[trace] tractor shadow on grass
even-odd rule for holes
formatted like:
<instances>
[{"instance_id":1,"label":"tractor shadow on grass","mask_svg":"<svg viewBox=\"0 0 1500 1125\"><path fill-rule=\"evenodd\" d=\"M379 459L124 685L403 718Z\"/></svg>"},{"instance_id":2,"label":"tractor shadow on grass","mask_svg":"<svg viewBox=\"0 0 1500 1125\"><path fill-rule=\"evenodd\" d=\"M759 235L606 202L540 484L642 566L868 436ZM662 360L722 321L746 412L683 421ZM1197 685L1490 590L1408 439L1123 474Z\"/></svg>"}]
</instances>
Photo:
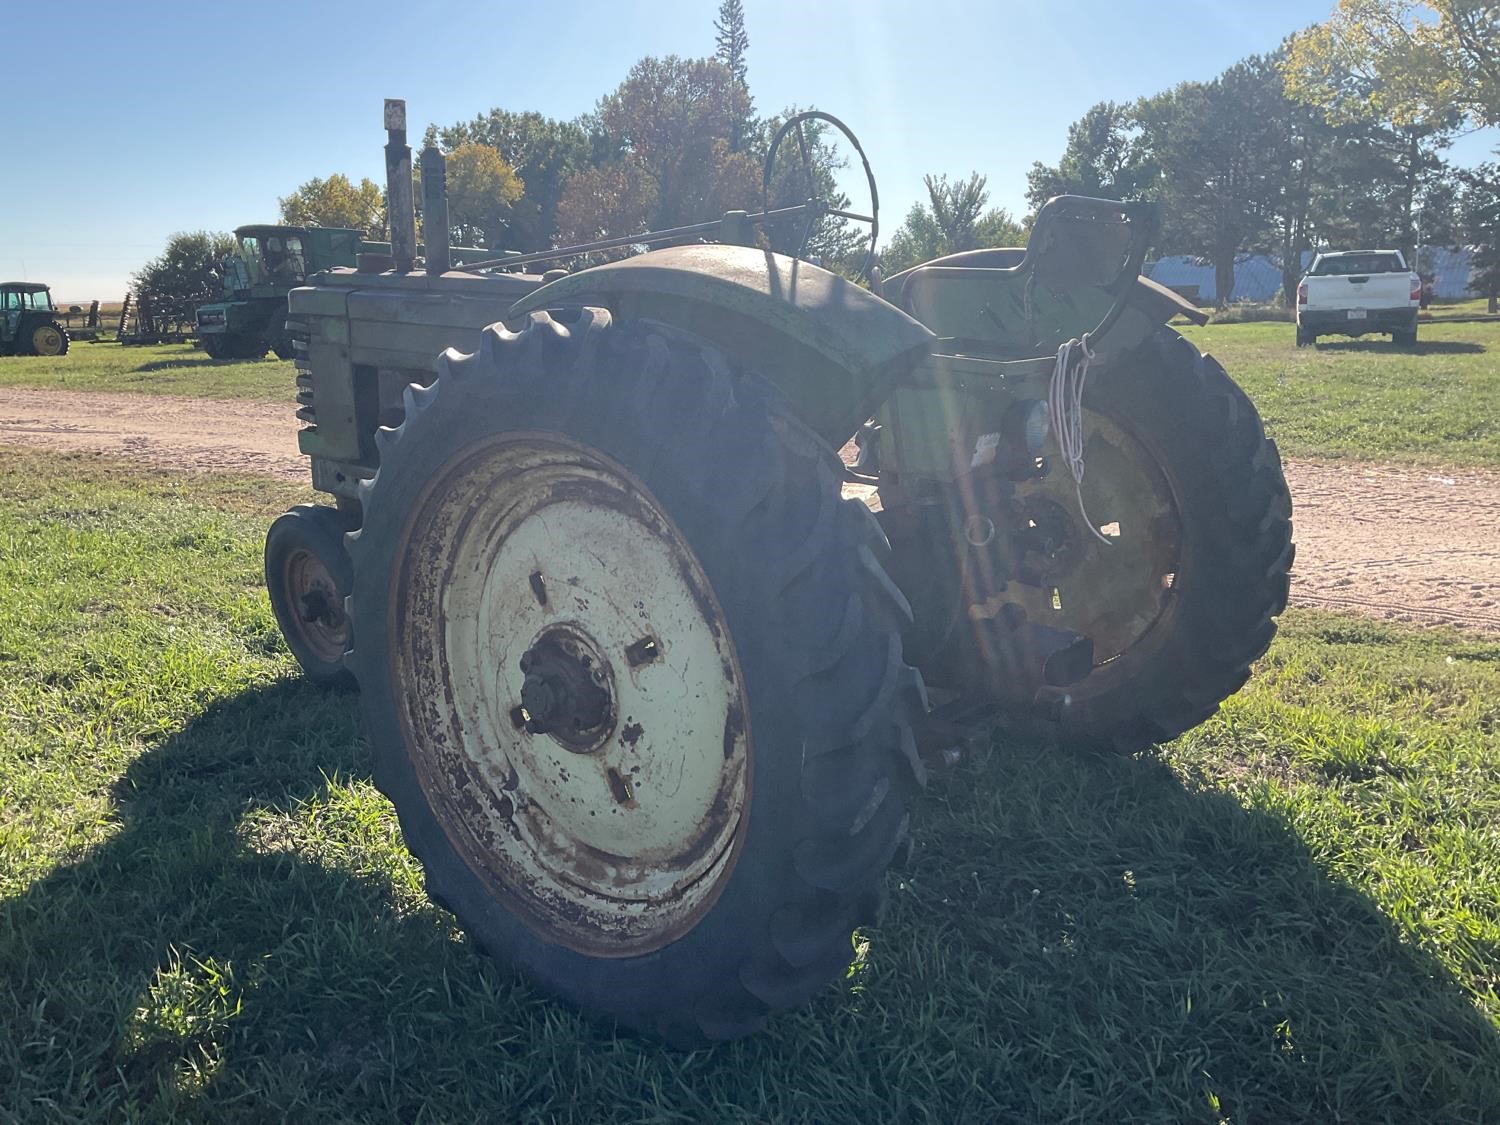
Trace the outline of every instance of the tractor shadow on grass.
<instances>
[{"instance_id":1,"label":"tractor shadow on grass","mask_svg":"<svg viewBox=\"0 0 1500 1125\"><path fill-rule=\"evenodd\" d=\"M1246 810L1229 797L1192 790L1156 759L1095 761L1007 746L936 779L919 808L917 847L849 979L808 1008L776 1017L768 1033L692 1057L607 1030L536 994L508 970L477 956L422 894L420 877L393 838L388 808L364 783L369 767L355 719L358 699L287 680L217 703L131 764L114 790L117 833L0 906L0 1030L0 1118L35 1119L44 1098L63 1119L515 1119L519 1111L582 1121L667 1116L724 1119L729 1106L760 1120L1005 1119L1466 1120L1500 1103L1500 1040L1444 968L1406 942L1364 896L1329 877L1279 818Z\"/></svg>"},{"instance_id":2,"label":"tractor shadow on grass","mask_svg":"<svg viewBox=\"0 0 1500 1125\"><path fill-rule=\"evenodd\" d=\"M0 1120L36 1120L50 1102L65 1120L113 1119L127 1107L149 1119L166 1119L215 1099L274 1094L277 1086L344 1084L373 1075L372 1042L385 1038L392 984L412 965L429 992L455 947L445 915L417 901L421 885L390 865L391 837L381 798L361 783L369 773L353 694L321 691L300 679L289 679L213 704L182 729L134 760L113 788L116 833L0 905L0 1030L0 1083ZM363 795L351 802L345 784Z\"/></svg>"},{"instance_id":3,"label":"tractor shadow on grass","mask_svg":"<svg viewBox=\"0 0 1500 1125\"><path fill-rule=\"evenodd\" d=\"M1326 342L1318 341L1315 346L1318 352L1384 353L1397 352L1401 354L1420 355L1430 354L1437 355L1480 354L1488 350L1485 345L1470 341L1452 341L1419 339L1414 346L1400 346L1383 339L1377 340L1356 339Z\"/></svg>"},{"instance_id":4,"label":"tractor shadow on grass","mask_svg":"<svg viewBox=\"0 0 1500 1125\"><path fill-rule=\"evenodd\" d=\"M141 373L148 373L174 370L211 368L246 363L260 362L260 359L240 358L225 358L215 359L204 355L198 357L170 360L157 360L140 365L136 370Z\"/></svg>"},{"instance_id":5,"label":"tractor shadow on grass","mask_svg":"<svg viewBox=\"0 0 1500 1125\"><path fill-rule=\"evenodd\" d=\"M1401 932L1365 895L1329 874L1279 815L1247 809L1228 795L1187 784L1159 758L1092 759L1024 746L999 745L988 757L935 780L909 882L895 894L896 916L881 935L899 975L942 963L945 981L928 976L921 984L938 991L965 980L969 1008L936 1034L957 1053L956 1070L1004 1097L954 1108L960 1116L1172 1120L1488 1120L1500 1103L1500 1036L1445 967ZM900 949L909 926L923 931L907 968ZM921 1004L921 989L907 986L908 1004Z\"/></svg>"}]
</instances>

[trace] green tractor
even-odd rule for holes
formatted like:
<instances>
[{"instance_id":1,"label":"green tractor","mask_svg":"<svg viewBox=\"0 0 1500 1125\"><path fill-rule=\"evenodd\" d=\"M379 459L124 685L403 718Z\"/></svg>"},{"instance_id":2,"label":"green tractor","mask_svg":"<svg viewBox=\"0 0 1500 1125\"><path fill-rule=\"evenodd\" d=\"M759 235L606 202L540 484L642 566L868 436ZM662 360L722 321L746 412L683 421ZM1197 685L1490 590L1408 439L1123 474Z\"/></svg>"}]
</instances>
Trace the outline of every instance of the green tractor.
<instances>
[{"instance_id":1,"label":"green tractor","mask_svg":"<svg viewBox=\"0 0 1500 1125\"><path fill-rule=\"evenodd\" d=\"M974 721L998 723L1037 746L1133 753L1197 725L1242 684L1273 636L1292 565L1291 505L1277 453L1247 396L1166 322L1198 311L1138 273L1156 224L1151 205L1061 196L1042 208L1027 248L956 254L882 280L873 262L878 213L860 217L816 199L669 231L450 268L441 153L422 153L428 262L417 272L404 103L386 103L392 259L364 259L290 292L301 447L329 504L294 507L270 527L265 552L268 594L291 649L314 679L358 684L377 785L391 798L431 893L485 949L584 1010L687 1047L741 1036L812 996L848 967L852 930L875 919L887 868L902 851L928 748ZM872 224L864 287L760 242L765 229L807 228L828 213ZM677 244L578 272L529 273L533 264L626 244ZM767 156L766 184L783 139L812 116L857 142L837 120L816 112L788 120Z\"/></svg>"},{"instance_id":2,"label":"green tractor","mask_svg":"<svg viewBox=\"0 0 1500 1125\"><path fill-rule=\"evenodd\" d=\"M285 329L287 294L317 272L340 266L352 267L361 248L363 233L352 229L263 225L248 225L235 229L238 251L222 262L224 300L196 309L197 338L210 357L217 359L259 359L271 351L284 360L292 357L291 343Z\"/></svg>"},{"instance_id":3,"label":"green tractor","mask_svg":"<svg viewBox=\"0 0 1500 1125\"><path fill-rule=\"evenodd\" d=\"M0 282L0 355L61 356L69 349L69 336L59 321L46 284L28 282Z\"/></svg>"}]
</instances>

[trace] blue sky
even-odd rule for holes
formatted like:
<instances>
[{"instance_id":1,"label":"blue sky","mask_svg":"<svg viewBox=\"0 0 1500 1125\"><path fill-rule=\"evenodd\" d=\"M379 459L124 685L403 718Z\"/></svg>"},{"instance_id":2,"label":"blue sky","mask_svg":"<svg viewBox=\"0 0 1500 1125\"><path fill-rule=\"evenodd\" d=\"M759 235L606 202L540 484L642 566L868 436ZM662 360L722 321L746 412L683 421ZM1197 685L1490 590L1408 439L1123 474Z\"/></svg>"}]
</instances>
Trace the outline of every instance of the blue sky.
<instances>
[{"instance_id":1,"label":"blue sky","mask_svg":"<svg viewBox=\"0 0 1500 1125\"><path fill-rule=\"evenodd\" d=\"M309 178L337 172L382 179L381 99L405 97L415 139L427 122L449 123L497 106L569 118L588 110L645 54L711 54L717 0L561 0L531 4L450 0L426 3L260 0L252 6L157 1L138 8L85 1L60 9L39 3L5 4L6 42L48 46L7 55L7 88L23 90L22 111L0 117L0 279L47 280L61 300L119 299L130 273L180 229L222 229L276 218L278 198ZM1274 48L1286 34L1326 16L1334 0L1051 0L983 4L946 0L744 0L749 38L749 81L760 111L814 105L843 117L864 141L878 179L887 231L922 193L923 173L987 174L994 204L1024 212L1025 172L1034 160L1055 161L1070 123L1100 99L1129 100L1185 80L1209 79L1242 56ZM1485 160L1500 138L1489 130L1463 139L1450 155L1461 165Z\"/></svg>"}]
</instances>

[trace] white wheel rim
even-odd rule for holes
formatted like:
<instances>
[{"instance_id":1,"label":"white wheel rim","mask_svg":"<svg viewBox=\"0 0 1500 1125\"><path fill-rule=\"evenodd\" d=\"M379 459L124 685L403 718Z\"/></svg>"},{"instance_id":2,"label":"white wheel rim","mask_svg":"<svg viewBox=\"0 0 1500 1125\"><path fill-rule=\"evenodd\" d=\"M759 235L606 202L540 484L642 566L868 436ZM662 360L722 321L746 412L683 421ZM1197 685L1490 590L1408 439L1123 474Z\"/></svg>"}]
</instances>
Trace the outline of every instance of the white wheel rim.
<instances>
[{"instance_id":1,"label":"white wheel rim","mask_svg":"<svg viewBox=\"0 0 1500 1125\"><path fill-rule=\"evenodd\" d=\"M633 955L661 947L689 930L718 897L736 859L749 795L750 740L742 676L720 607L695 555L669 517L628 470L588 447L555 434L509 433L468 446L434 475L401 536L390 592L392 683L398 688L405 737L421 784L443 830L464 860L518 916L550 939L597 956ZM531 733L522 696L521 656L530 653L532 665L588 672L610 699L604 720L586 730ZM589 659L587 666L563 653L564 647Z\"/></svg>"}]
</instances>

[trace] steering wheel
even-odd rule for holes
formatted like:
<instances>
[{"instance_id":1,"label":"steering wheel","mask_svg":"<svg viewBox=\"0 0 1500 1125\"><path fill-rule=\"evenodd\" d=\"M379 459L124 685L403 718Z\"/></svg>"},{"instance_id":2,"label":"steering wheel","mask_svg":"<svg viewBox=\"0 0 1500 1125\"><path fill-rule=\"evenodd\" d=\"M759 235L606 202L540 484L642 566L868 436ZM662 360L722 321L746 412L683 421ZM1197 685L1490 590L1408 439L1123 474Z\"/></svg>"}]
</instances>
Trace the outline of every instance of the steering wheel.
<instances>
[{"instance_id":1,"label":"steering wheel","mask_svg":"<svg viewBox=\"0 0 1500 1125\"><path fill-rule=\"evenodd\" d=\"M868 280L874 265L876 243L878 236L878 193L874 176L866 154L852 130L835 116L819 110L810 110L793 115L782 124L771 140L763 166L762 213L769 212L769 189L778 151L786 135L795 128L807 190L807 201L810 205L796 257L804 257L815 222L825 214L866 223L870 226L869 245L864 262L857 276L857 280ZM823 205L813 199L816 187L809 148L803 127L804 122L814 119L824 121L841 132L859 156L866 176L871 202L871 213L867 216Z\"/></svg>"}]
</instances>

